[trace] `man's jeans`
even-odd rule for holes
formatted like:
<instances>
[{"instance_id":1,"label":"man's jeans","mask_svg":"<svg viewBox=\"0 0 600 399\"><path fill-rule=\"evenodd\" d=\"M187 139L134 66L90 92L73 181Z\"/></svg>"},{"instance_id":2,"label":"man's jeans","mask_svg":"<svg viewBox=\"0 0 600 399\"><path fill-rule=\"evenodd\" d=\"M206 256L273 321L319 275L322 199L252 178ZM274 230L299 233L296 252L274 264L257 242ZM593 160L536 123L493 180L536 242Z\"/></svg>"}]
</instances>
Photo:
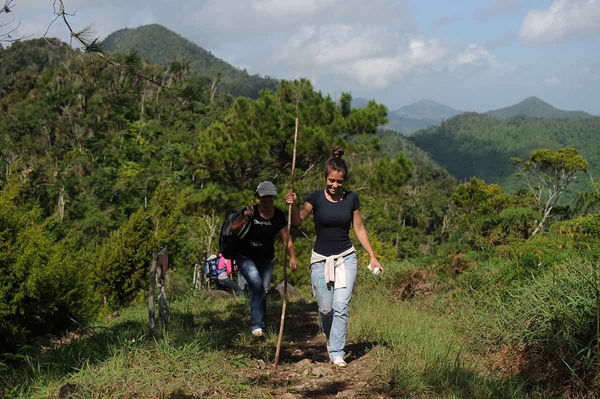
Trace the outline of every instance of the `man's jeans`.
<instances>
[{"instance_id":1,"label":"man's jeans","mask_svg":"<svg viewBox=\"0 0 600 399\"><path fill-rule=\"evenodd\" d=\"M230 289L233 291L236 296L241 296L243 292L242 290L232 279L227 276L225 278L221 278L220 274L217 280L219 286ZM221 274L226 274L227 273L223 273Z\"/></svg>"},{"instance_id":2,"label":"man's jeans","mask_svg":"<svg viewBox=\"0 0 600 399\"><path fill-rule=\"evenodd\" d=\"M237 283L241 290L244 296L248 296L248 285L245 279L241 273L239 271L238 273L238 279Z\"/></svg>"},{"instance_id":3,"label":"man's jeans","mask_svg":"<svg viewBox=\"0 0 600 399\"><path fill-rule=\"evenodd\" d=\"M237 261L239 273L241 273L250 288L250 305L251 327L252 330L259 328L265 328L266 300L266 295L270 287L274 266L273 260L263 263L257 263L252 259L238 255Z\"/></svg>"},{"instance_id":4,"label":"man's jeans","mask_svg":"<svg viewBox=\"0 0 600 399\"><path fill-rule=\"evenodd\" d=\"M352 295L355 280L357 272L357 260L355 252L344 257L346 280L346 287L334 289L334 282L325 283L325 261L314 263L311 266L311 282L313 290L316 294L321 320L322 328L327 338L330 348L329 357L344 357L344 348L346 340L346 334L349 311L349 306ZM336 267L335 273L339 272Z\"/></svg>"}]
</instances>

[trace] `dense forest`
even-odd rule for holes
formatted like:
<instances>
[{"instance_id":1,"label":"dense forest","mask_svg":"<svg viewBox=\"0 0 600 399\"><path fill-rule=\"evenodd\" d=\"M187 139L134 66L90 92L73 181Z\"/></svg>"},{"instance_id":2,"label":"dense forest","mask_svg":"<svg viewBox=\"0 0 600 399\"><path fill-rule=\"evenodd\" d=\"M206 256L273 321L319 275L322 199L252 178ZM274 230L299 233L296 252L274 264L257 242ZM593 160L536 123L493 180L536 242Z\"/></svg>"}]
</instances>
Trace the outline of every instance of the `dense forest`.
<instances>
[{"instance_id":1,"label":"dense forest","mask_svg":"<svg viewBox=\"0 0 600 399\"><path fill-rule=\"evenodd\" d=\"M514 157L527 158L532 150L543 147L555 150L562 147L576 147L590 163L589 175L595 180L600 174L599 146L597 138L600 133L600 117L592 117L583 119L565 118L548 118L517 116L506 119L501 119L485 114L465 113L448 120L437 126L419 132L409 138L410 141L430 154L434 160L444 167L454 176L463 181L476 177L490 183L498 184L510 192L515 192L522 186L515 174L515 170L510 159ZM578 192L586 190L591 178L582 175L571 192Z\"/></svg>"},{"instance_id":2,"label":"dense forest","mask_svg":"<svg viewBox=\"0 0 600 399\"><path fill-rule=\"evenodd\" d=\"M41 337L106 320L144 301L152 253L167 245L169 249L170 297L191 301L193 269L216 249L216 230L226 214L255 201L253 191L259 181L271 180L284 193L290 178L296 116L300 122L295 189L302 201L313 190L323 187L323 166L333 146L343 146L351 169L347 188L360 194L362 212L374 250L388 271L377 281L356 294L372 301L355 310L368 320L354 336L381 345L382 385L393 397L406 397L405 378L412 377L414 392L425 392L437 383L441 394L450 392L438 382L418 382L435 372L417 363L412 370L401 360L408 350L398 326L384 324L396 316L370 310L376 304L392 310L413 303L453 324L473 357L487 358L501 354L517 369L501 375L489 394L463 397L511 397L547 393L585 394L598 389L597 272L595 260L599 250L600 222L595 214L600 203L596 187L576 186L578 212L566 212L559 204L576 176L594 175L599 163L594 151L600 119L547 119L519 117L505 120L474 113L465 113L407 139L379 127L387 123L387 108L373 101L360 108L352 108L352 95L345 93L338 102L314 89L308 80L280 81L276 88L261 90L257 98L237 96L213 85L213 79L199 71L182 69L180 57L163 66L139 60L134 73L55 40L38 39L15 43L0 50L0 250L0 368L10 370L0 382L26 397L38 382L27 364L45 351L30 344ZM315 229L310 223L292 231L300 264L308 265ZM461 366L461 350L447 352L455 374L447 376L451 382L479 372ZM310 278L307 266L290 275L292 285L307 288ZM282 279L282 247L276 249L276 283ZM91 359L81 358L66 367L66 373L76 372ZM539 178L534 188L509 178L520 170L522 180ZM139 76L152 77L165 84L159 86ZM122 341L132 347L141 335ZM115 54L115 60L127 61L128 54ZM200 345L220 345L212 338ZM362 250L360 264L369 262ZM285 208L281 195L275 205ZM499 371L490 365L488 376ZM428 365L443 364L439 357Z\"/></svg>"},{"instance_id":3,"label":"dense forest","mask_svg":"<svg viewBox=\"0 0 600 399\"><path fill-rule=\"evenodd\" d=\"M82 54L57 41L35 40L14 44L1 52L1 101L3 112L0 130L2 183L6 201L33 220L29 222L18 216L11 223L34 223L54 245L70 245L65 251L82 254L71 267L78 270L90 268L85 274L95 277L89 281L102 296L108 308L114 309L129 303L141 289L141 282L129 274L133 270L143 271L152 250L169 243L175 269L182 269L204 258L207 249L199 245L207 240L199 236L205 223L217 223L215 218L253 201L253 189L260 180L271 179L283 189L288 178L293 144L289 132L294 130L297 92L301 95L298 111L302 126L297 162L302 177L297 184L302 195L318 186L321 164L334 144L346 145L356 166L353 174L361 191L374 186L373 198L390 198L389 203L366 217L383 220L397 206L392 197L412 174L412 162L399 153L382 155L376 127L385 122L386 108L373 102L363 108L350 110L314 91L308 81L283 82L277 92L266 90L256 101L241 97L234 99L226 93L210 98L210 81L195 75L187 77L151 64L143 65L142 73L150 76L166 73L174 88L187 97L169 92L96 60L91 62ZM2 326L9 329L3 336L36 329L16 321ZM135 251L126 271L113 257L125 256L133 247ZM116 283L110 271L130 280L119 282L125 286L102 288L102 281ZM6 315L8 321L23 311L17 303ZM6 268L27 254L11 254ZM397 233L381 231L388 243ZM21 299L13 291L5 303ZM129 247L120 237L138 240ZM393 170L393 182L382 184ZM44 324L43 317L31 314L39 323ZM397 221L385 228L394 232ZM31 271L24 263L24 278ZM68 275L69 268L62 266L60 270ZM31 239L14 235L13 240ZM5 216L15 217L19 212L11 212ZM52 251L38 256L52 257ZM306 273L296 278L306 281Z\"/></svg>"}]
</instances>

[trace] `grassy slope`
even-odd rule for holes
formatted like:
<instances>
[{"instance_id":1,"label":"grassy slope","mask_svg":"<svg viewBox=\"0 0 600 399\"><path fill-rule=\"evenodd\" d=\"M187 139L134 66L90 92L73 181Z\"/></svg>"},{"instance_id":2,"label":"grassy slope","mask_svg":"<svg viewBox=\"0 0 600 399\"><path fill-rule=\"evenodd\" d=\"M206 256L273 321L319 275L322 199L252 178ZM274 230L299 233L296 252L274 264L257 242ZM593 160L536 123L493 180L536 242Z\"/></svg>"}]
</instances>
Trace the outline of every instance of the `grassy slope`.
<instances>
[{"instance_id":1,"label":"grassy slope","mask_svg":"<svg viewBox=\"0 0 600 399\"><path fill-rule=\"evenodd\" d=\"M463 345L454 318L437 312L420 300L402 301L395 295L389 295L415 265L404 263L389 265L387 276L378 280L362 270L352 306L347 349L349 365L346 370L333 372L325 358L324 339L318 331L316 303L291 302L288 308L284 343L279 370L272 367L279 317L280 301L271 301L269 308L270 320L266 340L258 342L251 339L248 329L247 300L239 299L222 301L190 296L171 302L172 322L168 331L160 331L152 335L147 331L147 312L144 306L127 309L118 316L67 340L47 345L42 352L27 354L21 370L4 379L7 397L52 397L61 389L70 389L85 398L102 397L191 398L206 394L219 398L273 398L291 392L307 397L334 398L338 391L349 391L357 397L370 398L378 396L440 398L444 397L479 398L521 397L519 385L510 380L487 373L484 367L466 359L469 352ZM308 367L300 368L295 363L307 358L313 360Z\"/></svg>"}]
</instances>

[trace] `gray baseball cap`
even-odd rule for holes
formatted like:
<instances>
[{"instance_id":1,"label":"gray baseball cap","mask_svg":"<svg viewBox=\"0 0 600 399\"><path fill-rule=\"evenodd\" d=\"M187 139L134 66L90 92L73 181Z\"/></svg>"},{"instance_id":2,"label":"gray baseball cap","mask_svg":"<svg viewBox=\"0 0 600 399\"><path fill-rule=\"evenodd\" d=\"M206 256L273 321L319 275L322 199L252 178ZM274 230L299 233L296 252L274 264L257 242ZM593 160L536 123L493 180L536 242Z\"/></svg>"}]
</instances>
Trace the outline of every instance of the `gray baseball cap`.
<instances>
[{"instance_id":1,"label":"gray baseball cap","mask_svg":"<svg viewBox=\"0 0 600 399\"><path fill-rule=\"evenodd\" d=\"M272 182L268 181L262 181L257 187L256 191L259 196L266 196L271 195L275 196L277 195L277 191L275 186Z\"/></svg>"}]
</instances>

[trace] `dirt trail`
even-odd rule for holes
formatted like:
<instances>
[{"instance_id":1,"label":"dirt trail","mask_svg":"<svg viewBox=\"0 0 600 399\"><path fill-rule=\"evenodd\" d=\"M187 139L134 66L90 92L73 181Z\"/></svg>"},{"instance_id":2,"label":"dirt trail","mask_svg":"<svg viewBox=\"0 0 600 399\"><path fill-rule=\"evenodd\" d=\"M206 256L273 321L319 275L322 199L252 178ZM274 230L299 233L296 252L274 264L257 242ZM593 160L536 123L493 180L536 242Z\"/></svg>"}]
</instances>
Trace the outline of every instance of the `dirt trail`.
<instances>
[{"instance_id":1,"label":"dirt trail","mask_svg":"<svg viewBox=\"0 0 600 399\"><path fill-rule=\"evenodd\" d=\"M373 374L374 362L371 356L368 352L372 345L363 343L350 343L346 345L346 355L345 359L348 364L346 368L342 369L329 363L324 335L319 331L319 318L315 303L306 304L302 311L294 310L286 314L285 335L287 344L282 350L278 370L271 364L258 361L257 368L253 376L257 384L267 393L276 398L290 399L311 398L315 399L338 398L385 398L375 394L369 387L369 381Z\"/></svg>"}]
</instances>

